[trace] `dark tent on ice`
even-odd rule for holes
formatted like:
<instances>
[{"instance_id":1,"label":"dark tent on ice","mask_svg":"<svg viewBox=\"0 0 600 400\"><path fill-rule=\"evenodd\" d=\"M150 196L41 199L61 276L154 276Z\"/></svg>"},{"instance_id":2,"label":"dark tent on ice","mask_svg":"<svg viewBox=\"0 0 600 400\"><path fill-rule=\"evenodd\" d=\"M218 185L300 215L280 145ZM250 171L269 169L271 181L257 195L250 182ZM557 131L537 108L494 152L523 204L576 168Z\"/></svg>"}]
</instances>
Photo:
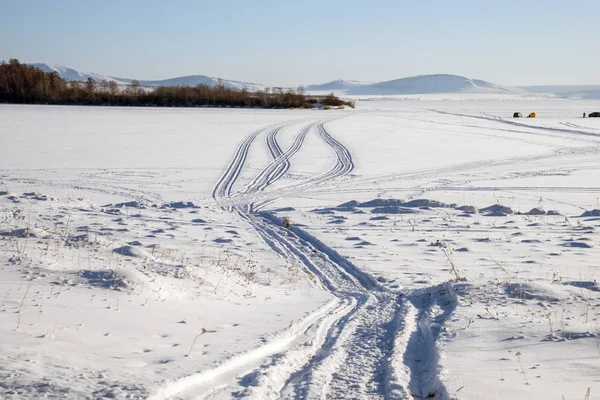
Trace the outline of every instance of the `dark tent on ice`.
<instances>
[{"instance_id":1,"label":"dark tent on ice","mask_svg":"<svg viewBox=\"0 0 600 400\"><path fill-rule=\"evenodd\" d=\"M513 118L521 118L522 116L523 115L519 112L515 112L513 115Z\"/></svg>"}]
</instances>

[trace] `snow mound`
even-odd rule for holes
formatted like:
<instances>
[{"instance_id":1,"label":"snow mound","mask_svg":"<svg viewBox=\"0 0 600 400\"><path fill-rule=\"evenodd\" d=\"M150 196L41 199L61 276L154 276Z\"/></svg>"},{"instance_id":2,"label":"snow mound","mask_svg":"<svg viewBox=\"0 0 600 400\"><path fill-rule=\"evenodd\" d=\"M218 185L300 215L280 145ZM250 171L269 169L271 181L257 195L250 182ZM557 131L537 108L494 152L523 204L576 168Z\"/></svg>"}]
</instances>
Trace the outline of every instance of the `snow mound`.
<instances>
[{"instance_id":1,"label":"snow mound","mask_svg":"<svg viewBox=\"0 0 600 400\"><path fill-rule=\"evenodd\" d=\"M462 211L467 214L475 214L477 213L477 209L475 206L469 205L465 205L456 208L457 210Z\"/></svg>"},{"instance_id":2,"label":"snow mound","mask_svg":"<svg viewBox=\"0 0 600 400\"><path fill-rule=\"evenodd\" d=\"M581 217L600 217L600 209L596 209L592 210L586 211L579 216Z\"/></svg>"},{"instance_id":3,"label":"snow mound","mask_svg":"<svg viewBox=\"0 0 600 400\"><path fill-rule=\"evenodd\" d=\"M147 205L142 202L138 201L127 201L129 202L125 202L114 204L109 204L102 207L126 208L124 207L132 208L145 209Z\"/></svg>"},{"instance_id":4,"label":"snow mound","mask_svg":"<svg viewBox=\"0 0 600 400\"><path fill-rule=\"evenodd\" d=\"M385 206L381 207L377 207L372 210L371 213L376 214L415 214L418 212L409 208L408 208L396 206Z\"/></svg>"},{"instance_id":5,"label":"snow mound","mask_svg":"<svg viewBox=\"0 0 600 400\"><path fill-rule=\"evenodd\" d=\"M455 204L448 204L438 201L434 200L422 199L415 199L402 204L403 207L409 207L407 208L415 207L419 208L423 207L436 208L452 208L456 206Z\"/></svg>"},{"instance_id":6,"label":"snow mound","mask_svg":"<svg viewBox=\"0 0 600 400\"><path fill-rule=\"evenodd\" d=\"M498 214L496 215L503 214L514 214L514 211L509 207L498 204L496 204L479 210L482 213Z\"/></svg>"},{"instance_id":7,"label":"snow mound","mask_svg":"<svg viewBox=\"0 0 600 400\"><path fill-rule=\"evenodd\" d=\"M600 286L597 282L593 281L567 281L562 283L564 285L572 286L589 290L591 291L600 292Z\"/></svg>"},{"instance_id":8,"label":"snow mound","mask_svg":"<svg viewBox=\"0 0 600 400\"><path fill-rule=\"evenodd\" d=\"M83 279L88 285L102 288L119 290L126 289L134 289L142 284L145 280L143 274L133 270L128 269L126 270L81 270L79 273L79 277Z\"/></svg>"},{"instance_id":9,"label":"snow mound","mask_svg":"<svg viewBox=\"0 0 600 400\"><path fill-rule=\"evenodd\" d=\"M581 248L592 248L592 246L584 242L572 241L568 241L563 244L564 247Z\"/></svg>"},{"instance_id":10,"label":"snow mound","mask_svg":"<svg viewBox=\"0 0 600 400\"><path fill-rule=\"evenodd\" d=\"M360 203L355 201L350 201L339 205L336 209L351 209L357 207L361 208L382 207L394 207L417 208L422 208L426 207L433 208L454 208L456 204L447 204L436 200L420 199L411 200L407 202L397 199L374 199L372 200Z\"/></svg>"},{"instance_id":11,"label":"snow mound","mask_svg":"<svg viewBox=\"0 0 600 400\"><path fill-rule=\"evenodd\" d=\"M525 214L527 215L546 215L546 211L541 208L534 208L532 209Z\"/></svg>"},{"instance_id":12,"label":"snow mound","mask_svg":"<svg viewBox=\"0 0 600 400\"><path fill-rule=\"evenodd\" d=\"M338 206L337 208L353 208L359 206L360 203L359 202L355 200L351 200L351 201L346 202L339 205Z\"/></svg>"},{"instance_id":13,"label":"snow mound","mask_svg":"<svg viewBox=\"0 0 600 400\"><path fill-rule=\"evenodd\" d=\"M147 258L154 258L153 256L144 250L138 247L135 247L131 245L126 245L113 249L113 252L120 255L128 257Z\"/></svg>"},{"instance_id":14,"label":"snow mound","mask_svg":"<svg viewBox=\"0 0 600 400\"><path fill-rule=\"evenodd\" d=\"M10 230L0 231L0 236L6 237L23 238L46 238L51 235L45 230L35 227L30 228L21 228Z\"/></svg>"},{"instance_id":15,"label":"snow mound","mask_svg":"<svg viewBox=\"0 0 600 400\"><path fill-rule=\"evenodd\" d=\"M535 283L509 283L505 285L504 290L509 297L524 300L538 300L554 302L559 301L565 297L556 292L556 290L549 286Z\"/></svg>"},{"instance_id":16,"label":"snow mound","mask_svg":"<svg viewBox=\"0 0 600 400\"><path fill-rule=\"evenodd\" d=\"M169 208L178 209L191 208L196 209L201 207L199 206L198 206L192 202L188 201L176 201L178 202L173 202L167 203L161 206L162 209Z\"/></svg>"}]
</instances>

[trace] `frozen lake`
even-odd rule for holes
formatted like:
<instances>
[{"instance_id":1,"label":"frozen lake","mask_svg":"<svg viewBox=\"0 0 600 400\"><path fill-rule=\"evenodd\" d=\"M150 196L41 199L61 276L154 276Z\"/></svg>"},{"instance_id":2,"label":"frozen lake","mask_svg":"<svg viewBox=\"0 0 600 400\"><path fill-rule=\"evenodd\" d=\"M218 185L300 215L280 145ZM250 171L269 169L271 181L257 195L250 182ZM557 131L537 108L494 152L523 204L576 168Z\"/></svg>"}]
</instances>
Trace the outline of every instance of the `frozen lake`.
<instances>
[{"instance_id":1,"label":"frozen lake","mask_svg":"<svg viewBox=\"0 0 600 400\"><path fill-rule=\"evenodd\" d=\"M424 101L394 99L358 101L356 110L163 109L0 105L0 398L226 398L513 399L585 398L600 391L600 119L582 118L582 112L600 111L600 101L489 99L482 100ZM516 112L537 112L537 119L511 117Z\"/></svg>"}]
</instances>

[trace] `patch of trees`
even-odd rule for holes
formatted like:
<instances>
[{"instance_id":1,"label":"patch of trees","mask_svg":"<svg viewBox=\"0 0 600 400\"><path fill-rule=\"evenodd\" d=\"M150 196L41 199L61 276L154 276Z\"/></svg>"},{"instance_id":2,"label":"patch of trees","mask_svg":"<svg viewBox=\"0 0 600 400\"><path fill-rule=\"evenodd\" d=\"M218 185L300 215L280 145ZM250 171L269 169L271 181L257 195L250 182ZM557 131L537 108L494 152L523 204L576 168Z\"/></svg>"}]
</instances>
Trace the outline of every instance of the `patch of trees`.
<instances>
[{"instance_id":1,"label":"patch of trees","mask_svg":"<svg viewBox=\"0 0 600 400\"><path fill-rule=\"evenodd\" d=\"M190 107L206 106L223 107L301 108L313 108L317 103L326 106L346 106L354 107L354 103L342 100L332 94L324 97L307 96L301 87L297 91L277 89L268 89L251 93L246 90L237 90L226 87L220 81L216 86L200 85L193 87L187 86L144 88L136 80L121 89L115 81L105 81L97 82L90 78L86 81L67 81L54 72L45 72L35 67L21 63L15 59L10 59L8 63L3 61L0 65L0 102L7 103L78 105L133 106Z\"/></svg>"}]
</instances>

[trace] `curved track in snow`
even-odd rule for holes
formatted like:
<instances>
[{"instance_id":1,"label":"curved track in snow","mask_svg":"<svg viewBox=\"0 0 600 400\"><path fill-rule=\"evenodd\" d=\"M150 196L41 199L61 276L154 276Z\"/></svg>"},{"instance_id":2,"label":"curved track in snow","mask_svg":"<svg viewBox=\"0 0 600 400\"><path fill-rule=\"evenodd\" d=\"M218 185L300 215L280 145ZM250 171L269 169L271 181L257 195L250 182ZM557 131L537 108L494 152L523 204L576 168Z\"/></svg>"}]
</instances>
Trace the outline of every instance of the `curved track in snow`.
<instances>
[{"instance_id":1,"label":"curved track in snow","mask_svg":"<svg viewBox=\"0 0 600 400\"><path fill-rule=\"evenodd\" d=\"M326 399L356 398L361 399L394 399L415 397L445 399L447 395L437 376L437 357L434 344L437 334L431 327L441 326L455 305L451 288L438 287L417 295L386 289L368 274L362 271L333 249L307 232L294 226L285 228L282 220L270 213L256 211L269 202L256 196L281 178L290 168L292 156L301 151L306 135L315 132L331 150L334 157L331 167L322 173L285 187L284 192L304 190L325 184L348 174L354 167L350 151L325 128L325 121L311 122L300 130L291 146L283 151L276 138L285 125L270 127L249 134L239 146L221 178L214 187L213 198L220 204L235 212L256 231L260 238L289 263L300 264L306 274L317 286L331 294L332 300L322 308L313 312L258 348L235 357L215 368L185 377L165 385L154 398L181 397L185 398ZM261 133L265 134L265 144L273 159L253 180L235 193L232 189L244 166L250 147ZM445 313L432 315L434 309Z\"/></svg>"},{"instance_id":2,"label":"curved track in snow","mask_svg":"<svg viewBox=\"0 0 600 400\"><path fill-rule=\"evenodd\" d=\"M282 177L290 168L290 164L289 159L300 150L308 133L316 124L312 123L302 129L291 146L287 151L283 152L276 139L277 133L281 130L281 126L269 132L266 137L266 143L273 160L269 165L262 170L246 187L239 192L239 195L250 194L256 193L262 191L267 187ZM246 205L246 211L253 212L253 204Z\"/></svg>"}]
</instances>

